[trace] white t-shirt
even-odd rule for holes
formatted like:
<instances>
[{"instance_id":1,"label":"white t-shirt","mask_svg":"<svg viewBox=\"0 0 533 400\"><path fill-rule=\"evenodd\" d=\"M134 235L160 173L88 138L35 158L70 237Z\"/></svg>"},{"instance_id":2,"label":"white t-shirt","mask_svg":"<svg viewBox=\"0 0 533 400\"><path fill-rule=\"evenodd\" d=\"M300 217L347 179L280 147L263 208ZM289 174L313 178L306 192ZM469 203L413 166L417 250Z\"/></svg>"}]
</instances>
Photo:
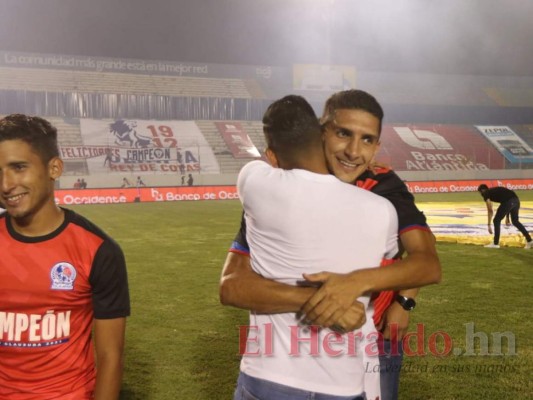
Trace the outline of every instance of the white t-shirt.
<instances>
[{"instance_id":1,"label":"white t-shirt","mask_svg":"<svg viewBox=\"0 0 533 400\"><path fill-rule=\"evenodd\" d=\"M397 214L392 204L382 197L342 182L332 175L318 174L299 169L289 170L274 168L262 161L252 161L242 168L237 183L239 196L243 204L247 226L247 239L250 249L252 268L264 277L292 285L303 279L301 274L327 271L346 273L358 269L379 266L383 258L391 258L397 251ZM356 395L365 391L364 382L365 364L368 360L363 351L376 351L371 311L367 311L367 322L361 329L344 335L338 335L327 329L318 331L299 326L295 313L267 314L250 313L250 325L246 347L241 363L241 371L251 376L304 390L340 396ZM358 298L368 307L369 296Z\"/></svg>"}]
</instances>

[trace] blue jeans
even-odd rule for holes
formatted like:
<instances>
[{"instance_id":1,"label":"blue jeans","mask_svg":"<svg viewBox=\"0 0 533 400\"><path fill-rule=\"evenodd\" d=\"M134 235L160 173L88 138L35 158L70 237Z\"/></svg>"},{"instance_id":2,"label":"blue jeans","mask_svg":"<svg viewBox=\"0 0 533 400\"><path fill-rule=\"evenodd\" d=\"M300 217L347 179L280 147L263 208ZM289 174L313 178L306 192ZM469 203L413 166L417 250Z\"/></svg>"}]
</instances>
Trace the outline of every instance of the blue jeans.
<instances>
[{"instance_id":1,"label":"blue jeans","mask_svg":"<svg viewBox=\"0 0 533 400\"><path fill-rule=\"evenodd\" d=\"M312 392L307 391L279 384L269 381L252 377L241 372L238 379L237 386L234 396L234 400L366 400L366 396L363 394L356 396L337 396Z\"/></svg>"},{"instance_id":2,"label":"blue jeans","mask_svg":"<svg viewBox=\"0 0 533 400\"><path fill-rule=\"evenodd\" d=\"M383 354L379 354L380 368L380 378L381 400L398 400L398 393L400 374L403 358L403 348L401 340L397 342L397 345L391 346L391 340L383 340Z\"/></svg>"}]
</instances>

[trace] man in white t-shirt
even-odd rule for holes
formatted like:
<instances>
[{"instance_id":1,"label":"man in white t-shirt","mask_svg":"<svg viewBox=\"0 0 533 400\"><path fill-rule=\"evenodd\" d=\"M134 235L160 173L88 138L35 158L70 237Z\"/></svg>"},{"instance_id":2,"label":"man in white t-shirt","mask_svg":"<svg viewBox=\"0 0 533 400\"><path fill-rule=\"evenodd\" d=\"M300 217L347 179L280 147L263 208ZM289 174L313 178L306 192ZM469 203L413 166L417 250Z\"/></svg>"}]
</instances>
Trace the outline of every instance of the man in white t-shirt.
<instances>
[{"instance_id":1,"label":"man in white t-shirt","mask_svg":"<svg viewBox=\"0 0 533 400\"><path fill-rule=\"evenodd\" d=\"M346 274L356 268L369 268L380 264L383 259L392 258L397 252L397 216L394 207L384 198L342 182L329 174L322 146L322 132L314 111L304 99L298 96L287 96L271 104L263 118L265 136L268 146L266 155L272 165L255 160L242 168L237 184L240 198L243 204L248 231L247 236L250 247L252 268L263 277L294 285L303 279L303 274L327 270ZM251 312L247 338L241 338L242 361L235 399L250 399L271 400L316 398L324 400L365 399L365 372L373 351L377 362L376 334L368 304L369 295L357 299L365 305L367 321L360 330L344 333L304 326L295 313L261 314ZM380 388L372 387L372 394Z\"/></svg>"}]
</instances>

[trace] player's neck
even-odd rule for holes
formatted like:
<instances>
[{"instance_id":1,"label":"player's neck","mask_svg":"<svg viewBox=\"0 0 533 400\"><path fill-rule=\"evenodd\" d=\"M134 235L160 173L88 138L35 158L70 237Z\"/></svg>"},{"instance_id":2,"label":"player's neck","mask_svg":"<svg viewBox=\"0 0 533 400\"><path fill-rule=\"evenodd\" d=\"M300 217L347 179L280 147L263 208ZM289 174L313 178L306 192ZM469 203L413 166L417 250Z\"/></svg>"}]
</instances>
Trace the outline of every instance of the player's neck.
<instances>
[{"instance_id":1,"label":"player's neck","mask_svg":"<svg viewBox=\"0 0 533 400\"><path fill-rule=\"evenodd\" d=\"M306 170L314 173L321 174L329 174L329 170L328 170L326 162L325 157L322 151L318 152L320 153L309 154L304 158L298 160L295 166L295 168Z\"/></svg>"},{"instance_id":2,"label":"player's neck","mask_svg":"<svg viewBox=\"0 0 533 400\"><path fill-rule=\"evenodd\" d=\"M42 209L35 213L30 214L20 218L12 217L12 225L14 230L23 236L32 237L37 237L44 236L53 232L60 227L64 220L64 211L54 203L52 204L46 204Z\"/></svg>"}]
</instances>

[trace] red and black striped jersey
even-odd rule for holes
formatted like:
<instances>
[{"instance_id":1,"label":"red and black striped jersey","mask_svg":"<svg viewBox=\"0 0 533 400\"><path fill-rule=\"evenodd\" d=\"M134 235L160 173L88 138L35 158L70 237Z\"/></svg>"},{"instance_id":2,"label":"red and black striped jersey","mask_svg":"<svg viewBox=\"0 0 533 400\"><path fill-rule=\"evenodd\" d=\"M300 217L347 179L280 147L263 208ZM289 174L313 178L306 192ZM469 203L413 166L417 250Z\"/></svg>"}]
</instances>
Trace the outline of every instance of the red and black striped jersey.
<instances>
[{"instance_id":1,"label":"red and black striped jersey","mask_svg":"<svg viewBox=\"0 0 533 400\"><path fill-rule=\"evenodd\" d=\"M124 256L118 244L88 220L70 210L64 210L65 219L60 227L48 235L39 237L27 237L15 232L7 213L0 217L0 398L17 400L36 399L90 399L94 390L95 380L95 365L93 344L91 338L93 319L109 319L129 316L130 310L127 276Z\"/></svg>"},{"instance_id":2,"label":"red and black striped jersey","mask_svg":"<svg viewBox=\"0 0 533 400\"><path fill-rule=\"evenodd\" d=\"M430 230L426 222L425 216L416 206L414 197L408 190L406 185L401 179L393 170L386 168L379 168L374 171L367 171L358 178L355 184L359 187L369 190L379 195L388 199L393 205L397 211L399 224L398 229L399 235L414 229ZM373 299L374 311L373 318L376 325L380 322L384 313L394 300L395 296L395 291L384 291L376 293ZM390 265L390 261L380 266ZM399 253L398 259L402 256Z\"/></svg>"},{"instance_id":3,"label":"red and black striped jersey","mask_svg":"<svg viewBox=\"0 0 533 400\"><path fill-rule=\"evenodd\" d=\"M378 168L375 172L367 171L358 178L355 183L357 186L371 191L389 200L393 205L397 211L399 222L399 235L411 229L422 229L429 230L424 214L416 207L414 197L409 191L406 185L401 179L393 170L386 168Z\"/></svg>"}]
</instances>

